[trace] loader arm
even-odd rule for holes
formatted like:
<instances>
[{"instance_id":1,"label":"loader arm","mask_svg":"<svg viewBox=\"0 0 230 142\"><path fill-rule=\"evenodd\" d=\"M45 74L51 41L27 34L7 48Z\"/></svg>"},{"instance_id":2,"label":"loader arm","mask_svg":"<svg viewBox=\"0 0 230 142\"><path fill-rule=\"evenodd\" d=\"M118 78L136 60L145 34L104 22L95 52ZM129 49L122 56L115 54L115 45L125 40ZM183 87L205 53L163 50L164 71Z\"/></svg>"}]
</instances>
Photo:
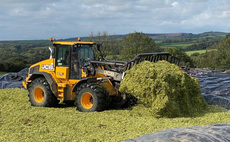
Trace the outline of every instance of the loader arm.
<instances>
[{"instance_id":1,"label":"loader arm","mask_svg":"<svg viewBox=\"0 0 230 142\"><path fill-rule=\"evenodd\" d=\"M125 71L130 69L135 65L140 63L144 61L156 62L160 60L165 60L169 62L174 64L179 65L180 60L176 57L172 56L170 53L166 52L163 52L159 53L145 53L139 54L133 59L129 61L119 61L115 60L99 61L90 61L91 65L96 73L102 74L107 76L112 77L113 80L121 82L125 74Z\"/></svg>"}]
</instances>

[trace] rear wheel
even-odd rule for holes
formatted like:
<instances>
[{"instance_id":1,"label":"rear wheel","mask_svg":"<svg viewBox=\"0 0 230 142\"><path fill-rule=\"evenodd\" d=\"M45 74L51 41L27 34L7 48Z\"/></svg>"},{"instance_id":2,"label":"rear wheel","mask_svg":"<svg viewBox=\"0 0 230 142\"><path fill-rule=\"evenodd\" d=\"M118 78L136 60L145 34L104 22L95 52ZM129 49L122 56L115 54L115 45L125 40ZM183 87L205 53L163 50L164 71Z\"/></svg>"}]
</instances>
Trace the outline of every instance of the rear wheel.
<instances>
[{"instance_id":1,"label":"rear wheel","mask_svg":"<svg viewBox=\"0 0 230 142\"><path fill-rule=\"evenodd\" d=\"M57 105L58 103L58 101L56 97L52 92L48 83L45 78L38 78L34 80L33 80L31 84L29 86L29 101L30 101L32 106L45 107L52 107Z\"/></svg>"},{"instance_id":2,"label":"rear wheel","mask_svg":"<svg viewBox=\"0 0 230 142\"><path fill-rule=\"evenodd\" d=\"M106 109L108 109L109 100L109 96L107 90L102 86L98 84L82 84L77 90L75 98L75 105L77 106L77 110L84 112L102 111Z\"/></svg>"}]
</instances>

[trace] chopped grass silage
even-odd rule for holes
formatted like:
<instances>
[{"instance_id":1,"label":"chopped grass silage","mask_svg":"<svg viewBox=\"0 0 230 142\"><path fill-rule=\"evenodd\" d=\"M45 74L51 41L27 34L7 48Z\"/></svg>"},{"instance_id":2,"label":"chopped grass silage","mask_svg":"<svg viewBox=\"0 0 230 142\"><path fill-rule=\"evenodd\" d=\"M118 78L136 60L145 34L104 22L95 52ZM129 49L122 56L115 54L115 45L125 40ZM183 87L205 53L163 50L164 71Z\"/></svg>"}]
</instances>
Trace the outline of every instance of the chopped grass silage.
<instances>
[{"instance_id":1,"label":"chopped grass silage","mask_svg":"<svg viewBox=\"0 0 230 142\"><path fill-rule=\"evenodd\" d=\"M206 112L197 117L159 118L153 118L148 109L139 104L139 105L133 107L125 110L111 110L100 112L85 113L76 111L76 107L66 107L62 105L56 108L32 107L28 101L27 92L26 90L18 89L4 89L0 91L0 141L12 141L16 142L27 141L85 141L89 142L92 141L119 141L136 137L151 132L159 130L177 127L182 127L202 125L207 125L217 123L230 123L230 111L221 108L210 106Z\"/></svg>"},{"instance_id":2,"label":"chopped grass silage","mask_svg":"<svg viewBox=\"0 0 230 142\"><path fill-rule=\"evenodd\" d=\"M126 71L126 75L122 81L120 87L119 91L129 94L133 95L135 97L143 104L147 107L150 108L154 117L172 117L193 116L199 114L207 108L207 104L201 94L199 81L196 78L192 77L183 71L177 66L166 61L159 61L155 63L147 61L142 62L133 66L130 70Z\"/></svg>"}]
</instances>

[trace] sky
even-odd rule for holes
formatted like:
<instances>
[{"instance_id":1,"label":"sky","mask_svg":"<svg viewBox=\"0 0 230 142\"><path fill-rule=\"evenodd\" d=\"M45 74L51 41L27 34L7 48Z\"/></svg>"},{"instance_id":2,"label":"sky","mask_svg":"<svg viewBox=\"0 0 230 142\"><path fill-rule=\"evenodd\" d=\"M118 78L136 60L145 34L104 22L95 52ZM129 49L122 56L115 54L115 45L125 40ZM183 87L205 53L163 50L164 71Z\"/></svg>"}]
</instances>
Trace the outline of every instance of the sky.
<instances>
[{"instance_id":1,"label":"sky","mask_svg":"<svg viewBox=\"0 0 230 142\"><path fill-rule=\"evenodd\" d=\"M0 40L24 40L49 39L49 37L54 37L55 39L90 36L90 33L106 32L111 35L114 34L126 34L134 32L153 33L194 33L194 34L211 31L230 32L230 0L0 0Z\"/></svg>"}]
</instances>

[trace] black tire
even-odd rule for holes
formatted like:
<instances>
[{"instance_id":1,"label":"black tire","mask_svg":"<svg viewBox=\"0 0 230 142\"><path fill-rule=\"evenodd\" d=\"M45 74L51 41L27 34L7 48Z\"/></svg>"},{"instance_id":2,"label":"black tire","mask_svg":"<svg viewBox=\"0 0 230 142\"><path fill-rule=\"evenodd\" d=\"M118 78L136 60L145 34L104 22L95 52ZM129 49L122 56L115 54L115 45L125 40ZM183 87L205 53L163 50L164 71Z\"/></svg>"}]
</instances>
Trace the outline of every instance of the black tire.
<instances>
[{"instance_id":1,"label":"black tire","mask_svg":"<svg viewBox=\"0 0 230 142\"><path fill-rule=\"evenodd\" d=\"M77 110L84 112L102 111L108 109L109 103L109 96L107 90L101 85L93 83L88 83L90 84L84 84L80 85L76 92L75 99L75 105L77 106Z\"/></svg>"},{"instance_id":2,"label":"black tire","mask_svg":"<svg viewBox=\"0 0 230 142\"><path fill-rule=\"evenodd\" d=\"M58 102L57 98L52 92L48 83L45 78L36 78L36 79L32 81L32 82L29 86L29 92L28 97L29 95L29 101L30 101L32 106L43 107L52 107L57 106Z\"/></svg>"}]
</instances>

